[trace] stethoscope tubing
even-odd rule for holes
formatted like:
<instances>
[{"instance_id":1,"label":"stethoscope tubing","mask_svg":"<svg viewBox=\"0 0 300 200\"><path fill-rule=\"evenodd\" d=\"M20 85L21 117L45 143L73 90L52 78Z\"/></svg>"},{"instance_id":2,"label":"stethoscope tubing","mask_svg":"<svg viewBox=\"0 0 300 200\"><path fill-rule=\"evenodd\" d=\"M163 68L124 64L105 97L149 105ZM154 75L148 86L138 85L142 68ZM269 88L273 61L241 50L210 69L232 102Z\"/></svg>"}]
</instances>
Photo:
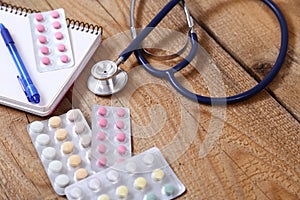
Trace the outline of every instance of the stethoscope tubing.
<instances>
[{"instance_id":1,"label":"stethoscope tubing","mask_svg":"<svg viewBox=\"0 0 300 200\"><path fill-rule=\"evenodd\" d=\"M168 80L171 84L178 92L192 100L196 101L200 103L214 105L222 105L231 104L243 101L248 99L252 97L260 92L267 87L267 86L275 77L278 73L282 66L287 52L288 46L288 29L287 24L285 18L283 14L279 8L273 1L269 0L262 0L274 13L279 21L281 32L281 44L278 56L274 65L270 72L266 76L262 81L252 88L246 91L236 95L225 97L214 97L202 96L198 94L193 93L185 88L177 81L175 77L175 73L179 71L189 64L194 57L197 51L198 41L197 36L192 30L189 35L192 46L191 50L187 57L181 62L172 68L168 70L159 70L152 67L144 56L141 50L141 43L153 29L153 27L157 26L159 23L168 13L180 0L171 0L157 15L147 26L132 42L120 55L125 61L130 55L134 51L135 55L139 62L145 69L147 71L154 76Z\"/></svg>"}]
</instances>

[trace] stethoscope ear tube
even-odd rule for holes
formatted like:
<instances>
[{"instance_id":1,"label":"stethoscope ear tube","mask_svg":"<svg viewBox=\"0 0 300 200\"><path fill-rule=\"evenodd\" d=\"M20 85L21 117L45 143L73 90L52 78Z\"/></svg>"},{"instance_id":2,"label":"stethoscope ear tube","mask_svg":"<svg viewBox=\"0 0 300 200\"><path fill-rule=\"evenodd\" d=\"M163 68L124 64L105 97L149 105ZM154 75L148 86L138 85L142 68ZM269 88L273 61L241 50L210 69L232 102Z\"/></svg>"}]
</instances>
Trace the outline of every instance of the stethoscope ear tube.
<instances>
[{"instance_id":1,"label":"stethoscope ear tube","mask_svg":"<svg viewBox=\"0 0 300 200\"><path fill-rule=\"evenodd\" d=\"M281 44L278 57L272 69L266 76L262 81L252 88L246 91L239 94L233 96L223 97L213 97L203 96L194 93L188 90L181 85L175 78L174 74L183 68L188 65L195 55L195 50L198 43L197 37L195 33L191 33L190 36L192 45L192 49L188 56L180 63L175 66L169 70L158 70L152 67L143 55L141 50L135 50L135 55L141 65L150 73L155 76L160 78L164 78L169 81L174 88L180 93L190 99L197 102L205 104L216 105L222 105L231 104L243 101L248 99L252 97L262 91L275 77L277 75L283 64L285 59L288 47L288 29L286 21L284 16L280 10L275 3L270 0L262 0L274 13L279 21L281 32Z\"/></svg>"}]
</instances>

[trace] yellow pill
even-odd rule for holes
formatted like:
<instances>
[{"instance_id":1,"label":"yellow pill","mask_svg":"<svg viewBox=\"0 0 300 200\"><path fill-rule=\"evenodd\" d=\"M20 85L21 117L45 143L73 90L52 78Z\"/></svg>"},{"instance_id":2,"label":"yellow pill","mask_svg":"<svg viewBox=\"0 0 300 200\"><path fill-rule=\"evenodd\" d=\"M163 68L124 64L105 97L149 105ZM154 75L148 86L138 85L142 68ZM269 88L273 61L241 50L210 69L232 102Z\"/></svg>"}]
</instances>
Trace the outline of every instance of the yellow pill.
<instances>
[{"instance_id":1,"label":"yellow pill","mask_svg":"<svg viewBox=\"0 0 300 200\"><path fill-rule=\"evenodd\" d=\"M55 117L51 117L49 120L49 126L53 128L57 128L61 126L61 122L62 122L61 118L58 116L53 116Z\"/></svg>"},{"instance_id":2,"label":"yellow pill","mask_svg":"<svg viewBox=\"0 0 300 200\"><path fill-rule=\"evenodd\" d=\"M161 181L164 177L164 175L165 175L163 170L159 169L156 169L153 171L151 176L153 180L157 181Z\"/></svg>"},{"instance_id":3,"label":"yellow pill","mask_svg":"<svg viewBox=\"0 0 300 200\"><path fill-rule=\"evenodd\" d=\"M88 172L85 168L81 168L79 169L75 172L75 176L76 180L81 180L87 177L88 176Z\"/></svg>"},{"instance_id":4,"label":"yellow pill","mask_svg":"<svg viewBox=\"0 0 300 200\"><path fill-rule=\"evenodd\" d=\"M73 142L67 141L68 142L64 142L61 147L64 154L68 154L72 152L74 148L74 146Z\"/></svg>"},{"instance_id":5,"label":"yellow pill","mask_svg":"<svg viewBox=\"0 0 300 200\"><path fill-rule=\"evenodd\" d=\"M78 167L81 163L81 157L78 155L73 155L69 157L68 162L70 166L76 168L74 167Z\"/></svg>"},{"instance_id":6,"label":"yellow pill","mask_svg":"<svg viewBox=\"0 0 300 200\"><path fill-rule=\"evenodd\" d=\"M68 134L67 130L65 129L59 129L55 131L55 136L58 141L62 141L66 139Z\"/></svg>"},{"instance_id":7,"label":"yellow pill","mask_svg":"<svg viewBox=\"0 0 300 200\"><path fill-rule=\"evenodd\" d=\"M107 194L103 194L99 196L98 199L99 200L110 200L109 196Z\"/></svg>"},{"instance_id":8,"label":"yellow pill","mask_svg":"<svg viewBox=\"0 0 300 200\"><path fill-rule=\"evenodd\" d=\"M135 179L134 183L134 187L139 190L142 190L146 187L147 183L146 179L143 177L137 177L139 178Z\"/></svg>"},{"instance_id":9,"label":"yellow pill","mask_svg":"<svg viewBox=\"0 0 300 200\"><path fill-rule=\"evenodd\" d=\"M121 187L120 185L117 189L116 193L119 198L126 198L128 196L128 192L129 192L127 187L123 185Z\"/></svg>"}]
</instances>

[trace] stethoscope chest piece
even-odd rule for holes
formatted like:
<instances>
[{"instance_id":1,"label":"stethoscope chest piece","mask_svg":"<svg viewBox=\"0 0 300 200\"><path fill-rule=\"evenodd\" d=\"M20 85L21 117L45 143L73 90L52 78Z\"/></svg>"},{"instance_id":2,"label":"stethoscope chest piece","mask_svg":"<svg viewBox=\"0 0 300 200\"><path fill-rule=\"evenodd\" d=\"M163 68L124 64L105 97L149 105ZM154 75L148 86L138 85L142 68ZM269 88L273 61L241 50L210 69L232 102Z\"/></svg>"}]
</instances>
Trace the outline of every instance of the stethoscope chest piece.
<instances>
[{"instance_id":1,"label":"stethoscope chest piece","mask_svg":"<svg viewBox=\"0 0 300 200\"><path fill-rule=\"evenodd\" d=\"M124 88L127 82L128 78L128 76L126 72L119 68L115 62L109 60L105 60L97 63L93 66L91 70L91 74L88 79L87 84L88 87L90 91L97 95L104 96L114 94L118 92Z\"/></svg>"}]
</instances>

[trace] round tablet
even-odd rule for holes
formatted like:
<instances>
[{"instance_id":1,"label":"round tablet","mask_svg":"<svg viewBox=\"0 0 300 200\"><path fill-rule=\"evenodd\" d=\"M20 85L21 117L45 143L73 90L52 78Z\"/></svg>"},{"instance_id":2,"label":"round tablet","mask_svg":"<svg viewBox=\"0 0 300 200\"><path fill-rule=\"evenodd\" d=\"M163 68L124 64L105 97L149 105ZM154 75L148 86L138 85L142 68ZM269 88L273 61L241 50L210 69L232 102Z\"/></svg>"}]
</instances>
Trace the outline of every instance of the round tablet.
<instances>
[{"instance_id":1,"label":"round tablet","mask_svg":"<svg viewBox=\"0 0 300 200\"><path fill-rule=\"evenodd\" d=\"M137 166L135 162L128 162L125 167L128 172L131 173L135 173L137 168Z\"/></svg>"},{"instance_id":2,"label":"round tablet","mask_svg":"<svg viewBox=\"0 0 300 200\"><path fill-rule=\"evenodd\" d=\"M120 107L117 111L117 116L120 117L124 117L126 113L125 109L121 108Z\"/></svg>"},{"instance_id":3,"label":"round tablet","mask_svg":"<svg viewBox=\"0 0 300 200\"><path fill-rule=\"evenodd\" d=\"M38 41L42 44L46 44L47 42L47 38L44 36L38 36Z\"/></svg>"},{"instance_id":4,"label":"round tablet","mask_svg":"<svg viewBox=\"0 0 300 200\"><path fill-rule=\"evenodd\" d=\"M74 146L73 142L69 141L65 142L61 145L61 148L64 154L68 154L72 152L74 148Z\"/></svg>"},{"instance_id":5,"label":"round tablet","mask_svg":"<svg viewBox=\"0 0 300 200\"><path fill-rule=\"evenodd\" d=\"M112 182L117 182L120 176L120 175L117 171L113 170L109 170L106 175L107 179Z\"/></svg>"},{"instance_id":6,"label":"round tablet","mask_svg":"<svg viewBox=\"0 0 300 200\"><path fill-rule=\"evenodd\" d=\"M143 162L147 165L152 165L154 161L154 156L151 154L148 154L144 155L143 159L142 157Z\"/></svg>"},{"instance_id":7,"label":"round tablet","mask_svg":"<svg viewBox=\"0 0 300 200\"><path fill-rule=\"evenodd\" d=\"M121 186L119 186L116 191L117 196L120 198L126 198L128 196L128 192L129 192L127 187L123 185Z\"/></svg>"},{"instance_id":8,"label":"round tablet","mask_svg":"<svg viewBox=\"0 0 300 200\"><path fill-rule=\"evenodd\" d=\"M43 55L48 55L49 53L49 48L46 46L42 46L40 50Z\"/></svg>"},{"instance_id":9,"label":"round tablet","mask_svg":"<svg viewBox=\"0 0 300 200\"><path fill-rule=\"evenodd\" d=\"M174 186L170 184L166 184L163 188L163 193L168 196L170 196L174 194L175 192L175 187Z\"/></svg>"},{"instance_id":10,"label":"round tablet","mask_svg":"<svg viewBox=\"0 0 300 200\"><path fill-rule=\"evenodd\" d=\"M62 141L66 139L68 134L67 130L65 129L59 129L55 131L55 137L58 141Z\"/></svg>"},{"instance_id":11,"label":"round tablet","mask_svg":"<svg viewBox=\"0 0 300 200\"><path fill-rule=\"evenodd\" d=\"M41 60L44 65L48 65L52 62L51 61L48 57L43 57L42 60ZM54 127L53 126L53 128L54 128Z\"/></svg>"},{"instance_id":12,"label":"round tablet","mask_svg":"<svg viewBox=\"0 0 300 200\"><path fill-rule=\"evenodd\" d=\"M69 184L70 180L68 176L64 174L62 174L58 176L55 178L55 184L59 187L63 188L67 186Z\"/></svg>"},{"instance_id":13,"label":"round tablet","mask_svg":"<svg viewBox=\"0 0 300 200\"><path fill-rule=\"evenodd\" d=\"M123 129L124 127L124 122L119 120L119 121L116 122L116 127L119 129Z\"/></svg>"},{"instance_id":14,"label":"round tablet","mask_svg":"<svg viewBox=\"0 0 300 200\"><path fill-rule=\"evenodd\" d=\"M42 14L39 13L35 15L35 19L39 22L43 21L44 18Z\"/></svg>"},{"instance_id":15,"label":"round tablet","mask_svg":"<svg viewBox=\"0 0 300 200\"><path fill-rule=\"evenodd\" d=\"M97 151L102 154L106 152L107 148L106 145L102 144L99 144L97 147Z\"/></svg>"},{"instance_id":16,"label":"round tablet","mask_svg":"<svg viewBox=\"0 0 300 200\"><path fill-rule=\"evenodd\" d=\"M126 138L126 134L124 133L118 133L116 136L117 141L122 142L124 142Z\"/></svg>"},{"instance_id":17,"label":"round tablet","mask_svg":"<svg viewBox=\"0 0 300 200\"><path fill-rule=\"evenodd\" d=\"M76 121L77 117L78 119L79 114L77 110L71 109L73 110L69 110L66 114L67 119L72 122Z\"/></svg>"},{"instance_id":18,"label":"round tablet","mask_svg":"<svg viewBox=\"0 0 300 200\"><path fill-rule=\"evenodd\" d=\"M52 160L49 164L48 169L53 172L56 173L58 173L62 170L63 166L62 162L58 160L54 160L53 162Z\"/></svg>"},{"instance_id":19,"label":"round tablet","mask_svg":"<svg viewBox=\"0 0 300 200\"><path fill-rule=\"evenodd\" d=\"M107 121L105 118L100 118L102 119L99 119L98 123L100 127L105 128L106 127L108 122Z\"/></svg>"},{"instance_id":20,"label":"round tablet","mask_svg":"<svg viewBox=\"0 0 300 200\"><path fill-rule=\"evenodd\" d=\"M81 135L80 142L82 146L82 147L86 148L90 146L91 142L91 136L89 135L83 135L82 137Z\"/></svg>"},{"instance_id":21,"label":"round tablet","mask_svg":"<svg viewBox=\"0 0 300 200\"><path fill-rule=\"evenodd\" d=\"M81 180L87 177L88 176L88 172L85 168L81 168L79 169L75 172L75 176L76 180Z\"/></svg>"},{"instance_id":22,"label":"round tablet","mask_svg":"<svg viewBox=\"0 0 300 200\"><path fill-rule=\"evenodd\" d=\"M117 148L117 152L122 156L126 154L127 150L127 148L123 145L119 145Z\"/></svg>"},{"instance_id":23,"label":"round tablet","mask_svg":"<svg viewBox=\"0 0 300 200\"><path fill-rule=\"evenodd\" d=\"M98 114L102 116L105 116L107 113L107 109L105 107L101 106L98 108Z\"/></svg>"},{"instance_id":24,"label":"round tablet","mask_svg":"<svg viewBox=\"0 0 300 200\"><path fill-rule=\"evenodd\" d=\"M73 155L69 157L68 162L70 166L76 168L74 167L78 167L81 163L82 161L80 156L78 155Z\"/></svg>"},{"instance_id":25,"label":"round tablet","mask_svg":"<svg viewBox=\"0 0 300 200\"><path fill-rule=\"evenodd\" d=\"M100 181L98 179L94 178L92 179L88 182L88 186L91 190L96 191L98 191L100 189L101 185Z\"/></svg>"},{"instance_id":26,"label":"round tablet","mask_svg":"<svg viewBox=\"0 0 300 200\"><path fill-rule=\"evenodd\" d=\"M58 41L59 40L63 39L63 35L62 32L57 32L55 33L55 37Z\"/></svg>"},{"instance_id":27,"label":"round tablet","mask_svg":"<svg viewBox=\"0 0 300 200\"><path fill-rule=\"evenodd\" d=\"M55 148L51 147L45 147L47 148L43 149L42 154L43 157L48 160L52 160L55 159L56 155L56 151Z\"/></svg>"},{"instance_id":28,"label":"round tablet","mask_svg":"<svg viewBox=\"0 0 300 200\"><path fill-rule=\"evenodd\" d=\"M157 198L155 194L150 192L151 193L146 194L144 198L144 200L157 200Z\"/></svg>"},{"instance_id":29,"label":"round tablet","mask_svg":"<svg viewBox=\"0 0 300 200\"><path fill-rule=\"evenodd\" d=\"M157 181L161 181L164 177L164 175L165 175L163 170L159 169L155 169L152 173L151 176L153 180Z\"/></svg>"},{"instance_id":30,"label":"round tablet","mask_svg":"<svg viewBox=\"0 0 300 200\"><path fill-rule=\"evenodd\" d=\"M44 25L40 24L39 23L36 27L37 31L41 33L45 31L45 29Z\"/></svg>"},{"instance_id":31,"label":"round tablet","mask_svg":"<svg viewBox=\"0 0 300 200\"><path fill-rule=\"evenodd\" d=\"M135 179L134 183L134 187L138 190L142 190L146 187L147 183L146 179L143 177L137 177L139 178Z\"/></svg>"},{"instance_id":32,"label":"round tablet","mask_svg":"<svg viewBox=\"0 0 300 200\"><path fill-rule=\"evenodd\" d=\"M107 194L103 194L99 196L97 200L110 200L109 196Z\"/></svg>"},{"instance_id":33,"label":"round tablet","mask_svg":"<svg viewBox=\"0 0 300 200\"><path fill-rule=\"evenodd\" d=\"M101 141L105 140L106 136L105 132L98 132L97 137L97 139Z\"/></svg>"},{"instance_id":34,"label":"round tablet","mask_svg":"<svg viewBox=\"0 0 300 200\"><path fill-rule=\"evenodd\" d=\"M67 51L66 50L66 48L64 44L58 44L57 47L58 51L63 52Z\"/></svg>"},{"instance_id":35,"label":"round tablet","mask_svg":"<svg viewBox=\"0 0 300 200\"><path fill-rule=\"evenodd\" d=\"M62 63L68 63L69 61L69 57L67 55L64 55L60 56L60 59Z\"/></svg>"},{"instance_id":36,"label":"round tablet","mask_svg":"<svg viewBox=\"0 0 300 200\"><path fill-rule=\"evenodd\" d=\"M60 18L58 17L60 16L58 11L53 11L52 13L51 11L51 16L56 19L56 18Z\"/></svg>"},{"instance_id":37,"label":"round tablet","mask_svg":"<svg viewBox=\"0 0 300 200\"><path fill-rule=\"evenodd\" d=\"M37 133L41 133L43 131L44 127L43 123L39 121L35 121L31 123L30 126L30 130Z\"/></svg>"},{"instance_id":38,"label":"round tablet","mask_svg":"<svg viewBox=\"0 0 300 200\"><path fill-rule=\"evenodd\" d=\"M76 187L72 189L70 193L70 196L75 199L80 199L82 195L82 190L80 188Z\"/></svg>"},{"instance_id":39,"label":"round tablet","mask_svg":"<svg viewBox=\"0 0 300 200\"><path fill-rule=\"evenodd\" d=\"M49 126L53 128L57 128L61 126L62 121L60 117L58 116L54 116L50 118L49 121Z\"/></svg>"},{"instance_id":40,"label":"round tablet","mask_svg":"<svg viewBox=\"0 0 300 200\"><path fill-rule=\"evenodd\" d=\"M52 23L53 28L57 29L61 28L61 23L58 21L56 21Z\"/></svg>"},{"instance_id":41,"label":"round tablet","mask_svg":"<svg viewBox=\"0 0 300 200\"><path fill-rule=\"evenodd\" d=\"M84 132L85 128L85 124L81 121L79 122L75 122L75 124L74 129L75 133L80 134Z\"/></svg>"},{"instance_id":42,"label":"round tablet","mask_svg":"<svg viewBox=\"0 0 300 200\"><path fill-rule=\"evenodd\" d=\"M107 158L105 157L102 157L98 158L97 164L99 167L103 167L107 165Z\"/></svg>"},{"instance_id":43,"label":"round tablet","mask_svg":"<svg viewBox=\"0 0 300 200\"><path fill-rule=\"evenodd\" d=\"M45 146L49 144L51 140L50 139L49 135L45 134L41 134L37 136L36 139L37 144L42 145L40 146Z\"/></svg>"}]
</instances>

